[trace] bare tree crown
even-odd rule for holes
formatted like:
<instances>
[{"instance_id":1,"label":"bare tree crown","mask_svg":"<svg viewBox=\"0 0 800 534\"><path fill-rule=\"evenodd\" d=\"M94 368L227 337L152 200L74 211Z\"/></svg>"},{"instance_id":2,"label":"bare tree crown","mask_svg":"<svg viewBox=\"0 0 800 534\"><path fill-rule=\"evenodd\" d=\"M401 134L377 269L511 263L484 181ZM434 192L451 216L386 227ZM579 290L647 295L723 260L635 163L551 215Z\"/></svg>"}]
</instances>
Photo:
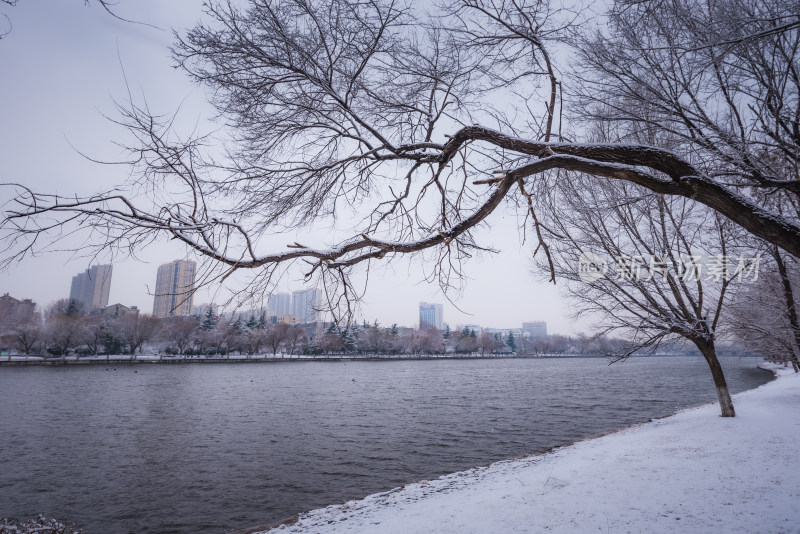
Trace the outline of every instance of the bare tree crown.
<instances>
[{"instance_id":1,"label":"bare tree crown","mask_svg":"<svg viewBox=\"0 0 800 534\"><path fill-rule=\"evenodd\" d=\"M544 1L454 0L427 14L410 3L388 0L253 0L244 7L220 0L206 5L206 20L176 39L172 52L177 64L199 83L208 86L228 136L221 155L219 139L209 136L178 137L169 120L132 101L120 106L120 123L135 136L130 146L134 180L123 188L86 198L61 198L22 189L2 219L6 263L38 251L45 237L75 224L91 233L98 249L135 248L163 235L177 239L211 262L213 277L222 278L237 270L253 269L252 292L268 291L285 265L305 260L307 277L324 281L329 307L348 309L353 296L349 275L355 267L402 254L431 251L440 283L448 285L474 251L483 249L472 233L503 203L516 204L531 223L548 257L547 240L556 238L538 220L534 201L549 174L568 180L563 170L638 184L660 194L684 196L705 204L755 235L800 258L798 155L800 144L798 49L800 18L788 1L769 0L699 3L692 0L661 2L619 0L607 15L610 30L600 34L577 14ZM566 112L590 117L590 127L615 131L616 143L578 143L569 135L555 50L571 44L581 50L581 69L564 73ZM261 243L273 232L344 221L352 236L320 249L298 239L279 252L265 252Z\"/></svg>"}]
</instances>

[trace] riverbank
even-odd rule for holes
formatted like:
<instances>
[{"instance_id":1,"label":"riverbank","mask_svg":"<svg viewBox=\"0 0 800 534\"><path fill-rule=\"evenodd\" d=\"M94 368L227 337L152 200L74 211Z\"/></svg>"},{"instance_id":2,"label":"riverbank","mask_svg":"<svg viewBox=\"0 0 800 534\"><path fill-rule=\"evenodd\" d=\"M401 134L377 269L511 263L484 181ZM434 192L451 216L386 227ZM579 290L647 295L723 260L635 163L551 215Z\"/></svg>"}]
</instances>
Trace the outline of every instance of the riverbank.
<instances>
[{"instance_id":1,"label":"riverbank","mask_svg":"<svg viewBox=\"0 0 800 534\"><path fill-rule=\"evenodd\" d=\"M543 455L502 462L429 481L423 481L360 500L303 513L296 522L269 531L284 533L352 533L619 532L796 532L800 519L800 471L796 460L800 434L800 376L777 365L767 365L779 375L779 380L734 396L737 418L721 418L716 404L705 405L609 435L580 442Z\"/></svg>"},{"instance_id":2,"label":"riverbank","mask_svg":"<svg viewBox=\"0 0 800 534\"><path fill-rule=\"evenodd\" d=\"M573 357L575 356L543 355L489 354L405 355L279 355L260 354L262 355L196 356L139 355L134 357L129 355L102 356L66 357L62 358L24 357L16 356L0 359L0 368L6 366L39 366L108 365L164 364L168 365L197 364L269 363L284 362L334 362L444 360L515 359ZM605 358L601 355L583 356L585 357Z\"/></svg>"},{"instance_id":3,"label":"riverbank","mask_svg":"<svg viewBox=\"0 0 800 534\"><path fill-rule=\"evenodd\" d=\"M464 354L447 353L449 354L327 354L319 355L275 354L208 356L182 356L151 354L138 355L88 356L47 357L35 356L13 356L0 358L0 366L49 366L127 364L161 364L248 363L303 362L321 361L326 362L381 361L453 360L545 359L574 359L589 358L608 359L607 355L597 354L482 354L478 353ZM649 355L648 358L659 357L672 357L679 356L697 358L695 354L670 354Z\"/></svg>"}]
</instances>

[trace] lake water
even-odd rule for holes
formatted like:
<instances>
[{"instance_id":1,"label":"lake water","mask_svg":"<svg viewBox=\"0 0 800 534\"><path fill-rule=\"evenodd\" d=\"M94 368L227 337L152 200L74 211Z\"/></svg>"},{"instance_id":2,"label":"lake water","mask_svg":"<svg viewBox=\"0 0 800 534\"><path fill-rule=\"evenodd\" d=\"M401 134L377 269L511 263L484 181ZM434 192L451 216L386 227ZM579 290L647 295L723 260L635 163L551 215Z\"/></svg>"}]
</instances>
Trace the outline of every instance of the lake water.
<instances>
[{"instance_id":1,"label":"lake water","mask_svg":"<svg viewBox=\"0 0 800 534\"><path fill-rule=\"evenodd\" d=\"M275 521L305 510L364 496L411 482L534 452L671 413L684 407L716 400L708 365L699 357L635 358L609 366L604 359L531 359L242 364L143 365L0 368L0 517L28 517L40 514L74 522L88 534L141 533L216 533ZM756 369L757 359L722 359L732 392L753 388L772 379L769 373Z\"/></svg>"}]
</instances>

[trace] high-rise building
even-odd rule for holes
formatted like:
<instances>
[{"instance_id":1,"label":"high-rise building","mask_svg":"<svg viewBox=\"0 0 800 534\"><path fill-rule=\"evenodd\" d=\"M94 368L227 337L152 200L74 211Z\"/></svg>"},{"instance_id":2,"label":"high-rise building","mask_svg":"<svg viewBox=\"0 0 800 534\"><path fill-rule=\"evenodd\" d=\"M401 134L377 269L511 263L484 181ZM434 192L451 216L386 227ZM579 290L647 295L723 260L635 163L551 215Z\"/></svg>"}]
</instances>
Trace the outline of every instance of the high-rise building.
<instances>
[{"instance_id":1,"label":"high-rise building","mask_svg":"<svg viewBox=\"0 0 800 534\"><path fill-rule=\"evenodd\" d=\"M421 329L433 326L441 331L443 328L443 309L442 304L421 302L419 304L419 328Z\"/></svg>"},{"instance_id":2,"label":"high-rise building","mask_svg":"<svg viewBox=\"0 0 800 534\"><path fill-rule=\"evenodd\" d=\"M316 288L294 292L293 291L291 301L291 315L295 316L300 323L312 323L318 321L319 293ZM274 314L278 316L283 314Z\"/></svg>"},{"instance_id":3,"label":"high-rise building","mask_svg":"<svg viewBox=\"0 0 800 534\"><path fill-rule=\"evenodd\" d=\"M542 321L536 322L526 322L522 323L522 331L526 334L531 338L538 339L542 339L547 337L547 329L546 322Z\"/></svg>"},{"instance_id":4,"label":"high-rise building","mask_svg":"<svg viewBox=\"0 0 800 534\"><path fill-rule=\"evenodd\" d=\"M89 312L104 307L108 305L112 271L112 265L97 265L91 267L84 272L76 275L72 278L70 294L70 300L73 301L83 307L84 311Z\"/></svg>"},{"instance_id":5,"label":"high-rise building","mask_svg":"<svg viewBox=\"0 0 800 534\"><path fill-rule=\"evenodd\" d=\"M268 316L287 316L292 314L292 296L288 293L277 293L269 295L268 300Z\"/></svg>"},{"instance_id":6,"label":"high-rise building","mask_svg":"<svg viewBox=\"0 0 800 534\"><path fill-rule=\"evenodd\" d=\"M153 315L160 318L172 316L186 316L192 314L192 310L196 263L188 260L176 260L158 267L154 298Z\"/></svg>"}]
</instances>

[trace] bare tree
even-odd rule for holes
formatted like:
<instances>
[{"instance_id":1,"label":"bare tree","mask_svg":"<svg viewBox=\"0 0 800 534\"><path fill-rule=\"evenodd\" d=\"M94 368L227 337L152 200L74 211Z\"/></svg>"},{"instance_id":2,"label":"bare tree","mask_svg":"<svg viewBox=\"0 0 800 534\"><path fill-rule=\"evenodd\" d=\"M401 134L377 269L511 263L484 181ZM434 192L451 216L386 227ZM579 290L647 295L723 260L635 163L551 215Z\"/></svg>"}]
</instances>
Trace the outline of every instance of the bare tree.
<instances>
[{"instance_id":1,"label":"bare tree","mask_svg":"<svg viewBox=\"0 0 800 534\"><path fill-rule=\"evenodd\" d=\"M800 372L800 320L798 310L798 301L796 295L800 282L800 277L798 277L798 269L797 262L785 259L777 247L772 247L772 255L775 260L779 278L781 283L782 309L785 310L785 316L788 327L785 331L793 342L792 351L789 353L795 372Z\"/></svg>"},{"instance_id":2,"label":"bare tree","mask_svg":"<svg viewBox=\"0 0 800 534\"><path fill-rule=\"evenodd\" d=\"M264 340L267 346L272 349L272 354L275 355L280 347L286 340L290 329L290 325L283 323L277 323L267 330Z\"/></svg>"},{"instance_id":3,"label":"bare tree","mask_svg":"<svg viewBox=\"0 0 800 534\"><path fill-rule=\"evenodd\" d=\"M570 346L570 341L567 337L559 335L551 335L544 338L522 338L520 342L520 352L537 354L546 353L563 353L567 351ZM595 344L608 346L609 342L603 335L595 338ZM584 352L590 353L593 352L592 348ZM612 352L611 349L605 352ZM600 351L594 351L595 353Z\"/></svg>"},{"instance_id":4,"label":"bare tree","mask_svg":"<svg viewBox=\"0 0 800 534\"><path fill-rule=\"evenodd\" d=\"M361 339L362 343L362 348L371 353L375 354L379 354L385 351L386 339L386 331L379 327L377 319L373 325L367 325L362 331Z\"/></svg>"},{"instance_id":5,"label":"bare tree","mask_svg":"<svg viewBox=\"0 0 800 534\"><path fill-rule=\"evenodd\" d=\"M244 347L248 354L248 356L259 353L266 340L266 332L262 329L252 329L245 333L244 338Z\"/></svg>"},{"instance_id":6,"label":"bare tree","mask_svg":"<svg viewBox=\"0 0 800 534\"><path fill-rule=\"evenodd\" d=\"M800 285L800 270L795 260L785 258L774 247L770 253L776 263L766 265L760 274L758 281L738 292L732 307L728 312L731 323L734 327L735 338L745 345L747 349L764 354L768 358L780 361L791 361L796 371L800 368L798 361L800 354L800 328L797 315L798 300L797 289Z\"/></svg>"},{"instance_id":7,"label":"bare tree","mask_svg":"<svg viewBox=\"0 0 800 534\"><path fill-rule=\"evenodd\" d=\"M228 152L221 156L208 148L218 140L204 135L184 137L171 130L171 118L154 115L145 104L130 102L120 108L120 122L131 132L134 180L129 186L84 198L66 198L33 192L21 186L2 223L7 261L23 258L40 247L38 236L75 224L91 234L99 249L135 250L161 235L177 239L209 261L206 275L215 280L240 270L252 270L247 297L271 290L281 268L304 261L307 279L319 278L326 289L325 307L347 313L358 292L350 281L353 270L372 261L425 251L434 266L429 274L446 288L460 279L463 261L484 248L472 234L504 201L519 205L547 253L547 242L530 198L542 195L543 175L554 170L580 171L597 179L632 182L659 194L689 197L708 206L795 257L800 257L800 232L796 211L779 215L769 210L762 194L782 195L798 206L797 63L798 15L785 0L741 0L703 4L693 1L619 0L608 14L611 29L587 46L582 77L565 80L577 87L593 117L658 130L653 147L620 137L618 143L573 143L560 134L559 77L552 50L560 46L574 17L541 1L458 0L433 16L390 0L365 3L352 0L282 0L239 7L231 2L210 2L205 20L175 42L175 60L196 82L208 86L226 127ZM359 218L350 238L318 247L299 237L283 251L266 252L258 244L266 235L311 224L331 224L354 212ZM636 116L623 114L637 97ZM722 110L712 108L717 95L725 103Z\"/></svg>"},{"instance_id":8,"label":"bare tree","mask_svg":"<svg viewBox=\"0 0 800 534\"><path fill-rule=\"evenodd\" d=\"M103 343L108 331L109 325L108 318L98 315L83 317L78 326L79 330L78 334L81 342L87 348L89 353L93 355L97 355L99 351L100 347Z\"/></svg>"},{"instance_id":9,"label":"bare tree","mask_svg":"<svg viewBox=\"0 0 800 534\"><path fill-rule=\"evenodd\" d=\"M314 344L316 350L328 354L340 351L342 347L341 338L335 326L332 322L322 335L317 337Z\"/></svg>"},{"instance_id":10,"label":"bare tree","mask_svg":"<svg viewBox=\"0 0 800 534\"><path fill-rule=\"evenodd\" d=\"M40 325L32 322L29 323L19 324L12 330L12 341L15 347L25 355L31 354L42 339L42 329Z\"/></svg>"},{"instance_id":11,"label":"bare tree","mask_svg":"<svg viewBox=\"0 0 800 534\"><path fill-rule=\"evenodd\" d=\"M215 329L210 332L210 336L208 339L211 349L206 351L216 355L222 355L226 354L228 338L227 329L224 325L218 325Z\"/></svg>"},{"instance_id":12,"label":"bare tree","mask_svg":"<svg viewBox=\"0 0 800 534\"><path fill-rule=\"evenodd\" d=\"M574 85L574 113L593 129L601 124L610 139L627 144L645 139L681 155L694 166L697 178L723 186L729 195L739 195L758 205L766 217L773 213L776 221L796 228L800 211L800 128L800 66L798 53L800 41L800 15L794 2L783 0L682 0L658 1L616 0L608 15L606 30L587 29L576 43L583 69L580 78L582 83ZM699 195L685 195L701 201L760 237L798 257L796 252L721 209L722 198L707 202Z\"/></svg>"},{"instance_id":13,"label":"bare tree","mask_svg":"<svg viewBox=\"0 0 800 534\"><path fill-rule=\"evenodd\" d=\"M135 357L136 351L141 349L144 343L152 339L157 332L160 326L160 320L154 317L146 314L125 314L116 321L116 328L119 332L123 340L127 343L130 355Z\"/></svg>"},{"instance_id":14,"label":"bare tree","mask_svg":"<svg viewBox=\"0 0 800 534\"><path fill-rule=\"evenodd\" d=\"M194 351L199 354L207 354L209 347L216 344L216 340L220 337L217 328L207 329L201 327L195 331L193 338Z\"/></svg>"},{"instance_id":15,"label":"bare tree","mask_svg":"<svg viewBox=\"0 0 800 534\"><path fill-rule=\"evenodd\" d=\"M80 317L84 315L84 308L81 302L69 299L60 299L49 304L44 311L44 320L48 321L52 318L60 316L67 316L75 318Z\"/></svg>"},{"instance_id":16,"label":"bare tree","mask_svg":"<svg viewBox=\"0 0 800 534\"><path fill-rule=\"evenodd\" d=\"M480 335L477 342L477 346L479 349L482 355L487 351L491 353L500 349L505 345L493 335L487 331L483 331Z\"/></svg>"},{"instance_id":17,"label":"bare tree","mask_svg":"<svg viewBox=\"0 0 800 534\"><path fill-rule=\"evenodd\" d=\"M47 351L52 354L62 356L66 355L69 351L75 348L80 344L79 330L79 318L66 314L52 315L46 321L44 332L44 337Z\"/></svg>"},{"instance_id":18,"label":"bare tree","mask_svg":"<svg viewBox=\"0 0 800 534\"><path fill-rule=\"evenodd\" d=\"M39 339L41 332L41 319L34 303L28 300L20 302L15 299L9 298L0 303L0 337L4 342L8 342L17 346L18 350L22 350L27 354L33 347L26 341L33 336ZM35 340L30 342L35 344Z\"/></svg>"},{"instance_id":19,"label":"bare tree","mask_svg":"<svg viewBox=\"0 0 800 534\"><path fill-rule=\"evenodd\" d=\"M303 329L296 325L291 325L286 333L285 344L286 348L291 355L295 354L305 334L304 335Z\"/></svg>"},{"instance_id":20,"label":"bare tree","mask_svg":"<svg viewBox=\"0 0 800 534\"><path fill-rule=\"evenodd\" d=\"M431 326L418 331L419 339L419 351L423 353L432 354L441 352L444 341L442 336L442 332L435 327Z\"/></svg>"},{"instance_id":21,"label":"bare tree","mask_svg":"<svg viewBox=\"0 0 800 534\"><path fill-rule=\"evenodd\" d=\"M713 212L683 199L655 195L641 188L621 183L598 183L578 179L559 184L549 207L544 210L547 226L560 236L553 250L556 273L568 281L568 290L579 314L596 316L600 322L597 335L622 334L628 341L627 346L614 352L615 362L648 348L654 351L663 342L678 339L688 340L701 352L711 371L723 417L733 417L735 413L722 368L716 355L716 342L720 335L722 311L729 300L731 283L753 278L760 263L760 257L746 255L735 247L736 227Z\"/></svg>"},{"instance_id":22,"label":"bare tree","mask_svg":"<svg viewBox=\"0 0 800 534\"><path fill-rule=\"evenodd\" d=\"M175 346L178 354L183 354L185 350L189 347L198 327L198 320L192 317L179 316L162 319L163 325L161 332L162 338Z\"/></svg>"},{"instance_id":23,"label":"bare tree","mask_svg":"<svg viewBox=\"0 0 800 534\"><path fill-rule=\"evenodd\" d=\"M688 155L705 176L743 191L742 186L769 190L793 200L797 209L798 179L798 140L800 76L797 54L800 24L800 16L794 3L786 0L728 0L722 1L672 0L668 2L617 0L608 14L609 24L604 32L587 31L579 46L584 66L585 84L577 86L583 105L582 110L593 123L599 121L622 125L627 137L654 137L674 150Z\"/></svg>"},{"instance_id":24,"label":"bare tree","mask_svg":"<svg viewBox=\"0 0 800 534\"><path fill-rule=\"evenodd\" d=\"M477 342L477 333L469 328L464 327L457 337L455 348L457 352L461 352L470 353L475 351L478 345Z\"/></svg>"},{"instance_id":25,"label":"bare tree","mask_svg":"<svg viewBox=\"0 0 800 534\"><path fill-rule=\"evenodd\" d=\"M240 321L234 321L233 323L223 326L218 325L217 328L220 334L220 343L217 351L218 353L228 355L233 352L242 352L245 340L244 338L245 334Z\"/></svg>"}]
</instances>

